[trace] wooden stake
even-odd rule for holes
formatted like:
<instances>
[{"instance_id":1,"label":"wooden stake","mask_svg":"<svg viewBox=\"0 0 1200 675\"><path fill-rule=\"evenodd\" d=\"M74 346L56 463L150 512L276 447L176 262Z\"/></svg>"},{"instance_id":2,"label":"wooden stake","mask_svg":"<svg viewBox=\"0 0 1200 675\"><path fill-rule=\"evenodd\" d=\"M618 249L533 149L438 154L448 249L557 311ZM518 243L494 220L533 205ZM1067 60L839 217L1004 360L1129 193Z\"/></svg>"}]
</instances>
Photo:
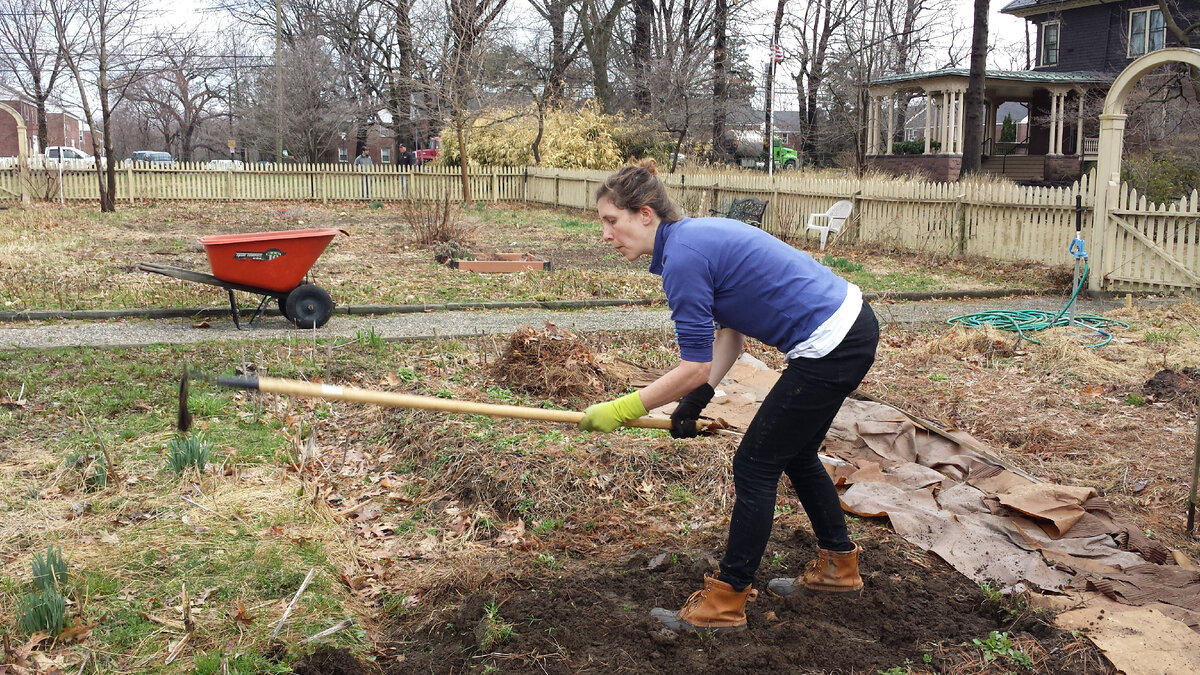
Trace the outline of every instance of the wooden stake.
<instances>
[{"instance_id":1,"label":"wooden stake","mask_svg":"<svg viewBox=\"0 0 1200 675\"><path fill-rule=\"evenodd\" d=\"M293 598L286 608L284 613L272 634L272 640L277 636L292 611L294 606L315 574L315 568L311 568L303 582Z\"/></svg>"},{"instance_id":2,"label":"wooden stake","mask_svg":"<svg viewBox=\"0 0 1200 675\"><path fill-rule=\"evenodd\" d=\"M1192 474L1188 502L1187 527L1187 532L1189 536L1193 535L1195 523L1195 515L1197 503L1198 487L1197 483L1200 483L1200 411L1198 411L1197 418L1197 426L1194 453L1193 469Z\"/></svg>"},{"instance_id":3,"label":"wooden stake","mask_svg":"<svg viewBox=\"0 0 1200 675\"><path fill-rule=\"evenodd\" d=\"M354 618L349 618L337 624L318 633L312 635L302 640L300 644L305 644L311 642L330 636L355 624L356 622Z\"/></svg>"}]
</instances>

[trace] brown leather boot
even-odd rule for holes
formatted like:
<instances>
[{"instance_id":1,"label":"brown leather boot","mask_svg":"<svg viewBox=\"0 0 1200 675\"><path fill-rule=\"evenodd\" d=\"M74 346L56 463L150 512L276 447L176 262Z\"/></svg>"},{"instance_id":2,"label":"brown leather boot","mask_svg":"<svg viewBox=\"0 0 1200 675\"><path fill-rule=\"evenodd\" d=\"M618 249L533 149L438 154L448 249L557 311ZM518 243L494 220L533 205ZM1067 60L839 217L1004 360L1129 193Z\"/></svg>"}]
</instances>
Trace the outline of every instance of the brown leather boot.
<instances>
[{"instance_id":1,"label":"brown leather boot","mask_svg":"<svg viewBox=\"0 0 1200 675\"><path fill-rule=\"evenodd\" d=\"M660 620L668 629L676 631L684 630L702 632L721 632L746 630L747 624L745 609L746 603L755 601L758 591L749 586L742 591L736 591L728 584L718 580L713 576L705 575L704 588L692 594L680 610L674 611L655 607L651 612L651 617Z\"/></svg>"},{"instance_id":2,"label":"brown leather boot","mask_svg":"<svg viewBox=\"0 0 1200 675\"><path fill-rule=\"evenodd\" d=\"M800 588L810 591L833 592L856 592L862 590L863 582L858 570L858 558L863 548L856 545L854 550L849 552L836 552L818 548L818 558L808 563L803 574L796 579L784 578L773 579L768 585L769 590L780 595L790 595Z\"/></svg>"}]
</instances>

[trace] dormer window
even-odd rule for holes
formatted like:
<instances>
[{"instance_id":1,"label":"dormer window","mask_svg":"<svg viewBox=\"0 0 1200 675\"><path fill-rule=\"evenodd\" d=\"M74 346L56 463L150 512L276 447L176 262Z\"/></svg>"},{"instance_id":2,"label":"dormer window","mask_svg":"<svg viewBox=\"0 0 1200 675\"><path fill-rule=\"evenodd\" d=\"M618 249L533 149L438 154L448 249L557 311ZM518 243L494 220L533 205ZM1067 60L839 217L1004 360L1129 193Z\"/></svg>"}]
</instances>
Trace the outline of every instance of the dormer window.
<instances>
[{"instance_id":1,"label":"dormer window","mask_svg":"<svg viewBox=\"0 0 1200 675\"><path fill-rule=\"evenodd\" d=\"M1164 47L1165 31L1164 19L1160 9L1156 8L1142 8L1130 11L1128 43L1128 56L1133 58Z\"/></svg>"},{"instance_id":2,"label":"dormer window","mask_svg":"<svg viewBox=\"0 0 1200 675\"><path fill-rule=\"evenodd\" d=\"M1040 65L1045 66L1057 65L1059 58L1059 46L1060 22L1056 21L1043 23L1041 26L1041 36Z\"/></svg>"}]
</instances>

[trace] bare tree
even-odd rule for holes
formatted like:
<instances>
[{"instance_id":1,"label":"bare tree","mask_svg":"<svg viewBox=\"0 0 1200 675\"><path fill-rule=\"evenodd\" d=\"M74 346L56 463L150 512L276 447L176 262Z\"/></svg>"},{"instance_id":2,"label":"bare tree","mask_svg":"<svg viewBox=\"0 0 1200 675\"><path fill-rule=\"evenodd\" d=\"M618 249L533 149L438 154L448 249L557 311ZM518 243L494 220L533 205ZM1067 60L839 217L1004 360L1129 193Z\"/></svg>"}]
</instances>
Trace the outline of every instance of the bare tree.
<instances>
[{"instance_id":1,"label":"bare tree","mask_svg":"<svg viewBox=\"0 0 1200 675\"><path fill-rule=\"evenodd\" d=\"M128 98L162 134L164 147L176 147L178 157L184 161L192 161L198 134L205 123L219 114L217 104L221 102L224 93L225 69L204 46L203 41L195 33L181 37L160 40L154 50L162 53L158 67L129 90Z\"/></svg>"},{"instance_id":2,"label":"bare tree","mask_svg":"<svg viewBox=\"0 0 1200 675\"><path fill-rule=\"evenodd\" d=\"M800 118L801 150L806 157L812 157L817 153L821 119L819 97L828 73L830 50L835 47L835 38L848 16L846 4L830 0L815 0L804 4L799 13L790 18L787 25L795 39L794 59L799 63L799 70L791 75L797 90Z\"/></svg>"},{"instance_id":3,"label":"bare tree","mask_svg":"<svg viewBox=\"0 0 1200 675\"><path fill-rule=\"evenodd\" d=\"M124 100L129 88L148 75L147 64L150 58L149 39L138 31L145 12L141 0L49 0L56 39L64 64L71 73L78 88L79 100L87 123L92 130L93 154L97 157L96 170L99 187L101 211L115 212L116 181L112 131L113 112ZM101 128L101 139L93 132Z\"/></svg>"},{"instance_id":4,"label":"bare tree","mask_svg":"<svg viewBox=\"0 0 1200 675\"><path fill-rule=\"evenodd\" d=\"M550 33L546 63L542 71L541 84L542 92L539 98L543 104L553 106L558 104L564 96L566 74L578 57L583 47L582 31L577 20L577 9L583 4L583 0L530 0L530 4L546 23Z\"/></svg>"},{"instance_id":5,"label":"bare tree","mask_svg":"<svg viewBox=\"0 0 1200 675\"><path fill-rule=\"evenodd\" d=\"M284 114L283 141L290 154L301 161L316 162L328 155L335 146L341 133L355 117L355 112L339 85L341 79L329 47L319 37L297 38L295 48L285 48L282 54L282 85L287 92ZM276 123L275 98L276 79L273 72L263 70L258 73L251 102L242 112L245 133L262 152L272 147Z\"/></svg>"},{"instance_id":6,"label":"bare tree","mask_svg":"<svg viewBox=\"0 0 1200 675\"><path fill-rule=\"evenodd\" d=\"M34 101L36 109L36 124L39 147L44 148L48 145L48 129L46 117L46 101L56 93L63 66L62 54L59 50L46 47L54 43L54 23L45 0L0 0L0 16L5 17L0 23L0 68L13 74L21 91Z\"/></svg>"},{"instance_id":7,"label":"bare tree","mask_svg":"<svg viewBox=\"0 0 1200 675\"><path fill-rule=\"evenodd\" d=\"M981 163L983 126L984 122L984 92L986 69L989 1L985 0L974 0L973 33L968 86L964 102L963 154L961 173L965 175L979 171Z\"/></svg>"},{"instance_id":8,"label":"bare tree","mask_svg":"<svg viewBox=\"0 0 1200 675\"><path fill-rule=\"evenodd\" d=\"M615 36L615 27L621 12L630 0L583 0L578 12L580 26L592 72L592 88L597 101L604 112L611 113L615 111L614 94L609 70L611 61L610 55Z\"/></svg>"},{"instance_id":9,"label":"bare tree","mask_svg":"<svg viewBox=\"0 0 1200 675\"><path fill-rule=\"evenodd\" d=\"M446 12L448 28L443 45L443 59L440 65L443 85L441 92L447 115L455 133L460 159L460 172L464 201L471 201L468 167L470 126L475 115L472 105L479 100L478 78L489 39L489 29L507 4L507 0L446 0Z\"/></svg>"}]
</instances>

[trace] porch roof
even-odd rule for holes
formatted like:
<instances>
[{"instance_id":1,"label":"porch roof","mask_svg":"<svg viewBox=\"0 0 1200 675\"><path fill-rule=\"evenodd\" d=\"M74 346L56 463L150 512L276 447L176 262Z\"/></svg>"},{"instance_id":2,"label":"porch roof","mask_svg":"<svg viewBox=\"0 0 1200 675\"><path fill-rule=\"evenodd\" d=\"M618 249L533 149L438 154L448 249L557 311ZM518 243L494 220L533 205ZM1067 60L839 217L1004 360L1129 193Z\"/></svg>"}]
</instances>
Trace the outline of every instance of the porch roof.
<instances>
[{"instance_id":1,"label":"porch roof","mask_svg":"<svg viewBox=\"0 0 1200 675\"><path fill-rule=\"evenodd\" d=\"M1068 72L988 70L985 75L987 81L994 80L1035 85L1056 84L1110 84L1114 76L1092 71L1066 71ZM942 78L969 78L969 70L965 68L949 68L933 71L914 73L905 73L880 77L871 81L870 85L878 85L917 82Z\"/></svg>"},{"instance_id":2,"label":"porch roof","mask_svg":"<svg viewBox=\"0 0 1200 675\"><path fill-rule=\"evenodd\" d=\"M1113 76L1091 71L1071 71L1063 72L988 70L985 76L985 89L988 99L1003 101L1031 101L1035 91L1051 88L1063 88L1083 86L1105 88L1112 82ZM916 90L926 91L965 90L969 79L969 70L964 68L948 68L939 70L919 73L906 73L881 77L870 82L870 89L879 89L885 96L897 92Z\"/></svg>"}]
</instances>

